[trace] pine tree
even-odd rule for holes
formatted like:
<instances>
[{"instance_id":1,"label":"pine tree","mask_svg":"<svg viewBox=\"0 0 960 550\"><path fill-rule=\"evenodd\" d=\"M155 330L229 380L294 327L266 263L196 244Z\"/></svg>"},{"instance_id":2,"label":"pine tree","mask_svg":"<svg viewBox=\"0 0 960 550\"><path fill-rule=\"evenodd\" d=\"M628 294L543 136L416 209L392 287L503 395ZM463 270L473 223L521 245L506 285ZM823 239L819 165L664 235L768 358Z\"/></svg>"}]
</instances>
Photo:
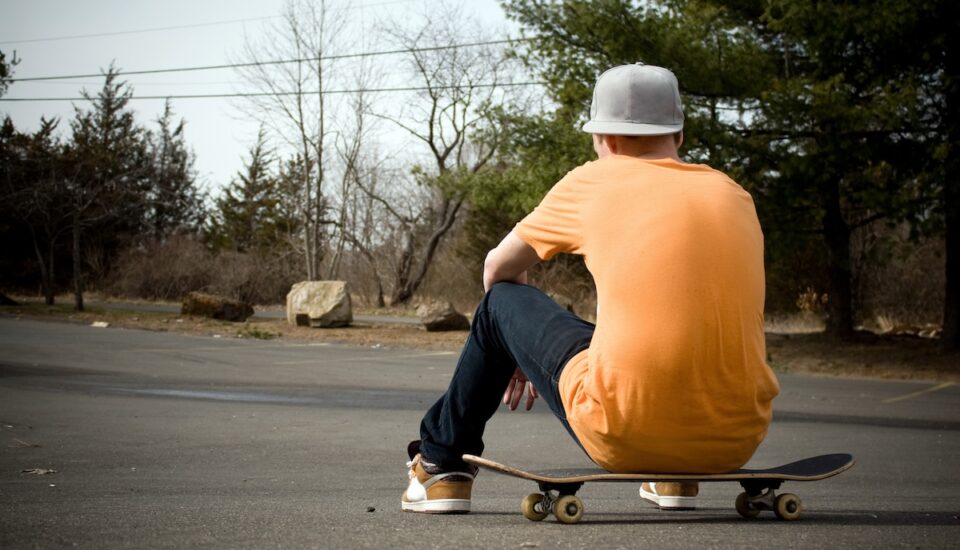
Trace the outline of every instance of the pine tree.
<instances>
[{"instance_id":1,"label":"pine tree","mask_svg":"<svg viewBox=\"0 0 960 550\"><path fill-rule=\"evenodd\" d=\"M16 56L15 50L11 60L7 61L5 52L0 51L0 96L3 96L8 88L13 72L13 67L18 64L20 60Z\"/></svg>"},{"instance_id":2,"label":"pine tree","mask_svg":"<svg viewBox=\"0 0 960 550\"><path fill-rule=\"evenodd\" d=\"M165 104L163 113L157 120L157 132L148 135L148 148L151 165L148 199L147 224L149 232L155 240L162 242L178 231L196 232L202 223L204 215L203 198L197 187L196 176L193 167L194 157L186 145L184 134L184 123L182 119L174 126L172 107L169 100Z\"/></svg>"},{"instance_id":3,"label":"pine tree","mask_svg":"<svg viewBox=\"0 0 960 550\"><path fill-rule=\"evenodd\" d=\"M87 111L77 106L72 124L72 137L66 148L65 158L68 165L66 183L67 206L71 214L73 275L75 309L83 311L84 278L83 273L85 256L95 250L101 252L100 260L108 261L117 251L140 235L145 217L150 166L144 131L137 123L128 105L133 92L125 83L117 81L118 69L111 66L106 73L104 86L94 98L83 90L82 95L93 104Z\"/></svg>"},{"instance_id":4,"label":"pine tree","mask_svg":"<svg viewBox=\"0 0 960 550\"><path fill-rule=\"evenodd\" d=\"M244 167L216 201L218 215L213 232L213 240L218 247L239 252L261 252L275 248L283 243L284 231L278 180L272 169L276 159L266 143L265 132L261 129L255 144L250 150L249 159Z\"/></svg>"},{"instance_id":5,"label":"pine tree","mask_svg":"<svg viewBox=\"0 0 960 550\"><path fill-rule=\"evenodd\" d=\"M684 154L688 160L707 163L730 173L754 194L767 237L768 265L795 256L802 247L818 250L816 264L804 265L806 274L823 282L828 296L827 333L840 338L852 336L857 302L852 282L851 239L854 232L880 220L915 221L935 210L937 186L927 159L934 129L925 112L937 99L926 88L951 70L944 67L945 38L957 24L944 0L859 2L787 0L661 0L646 2L569 0L561 3L515 0L506 4L507 12L536 36L523 56L548 82L548 90L572 122L585 119L593 81L604 68L639 61L671 67L678 75L687 114ZM960 274L960 261L954 260L954 273ZM944 193L946 204L954 195Z\"/></svg>"},{"instance_id":6,"label":"pine tree","mask_svg":"<svg viewBox=\"0 0 960 550\"><path fill-rule=\"evenodd\" d=\"M2 239L11 245L3 248L6 261L15 260L17 246L30 248L40 272L40 285L48 305L54 304L56 277L55 265L60 251L59 242L70 226L70 212L66 207L63 144L54 133L60 120L41 118L40 128L33 134L25 134L17 131L8 117L0 130L0 179L2 183L3 205L10 220L16 222L17 229L3 228L10 238Z\"/></svg>"}]
</instances>

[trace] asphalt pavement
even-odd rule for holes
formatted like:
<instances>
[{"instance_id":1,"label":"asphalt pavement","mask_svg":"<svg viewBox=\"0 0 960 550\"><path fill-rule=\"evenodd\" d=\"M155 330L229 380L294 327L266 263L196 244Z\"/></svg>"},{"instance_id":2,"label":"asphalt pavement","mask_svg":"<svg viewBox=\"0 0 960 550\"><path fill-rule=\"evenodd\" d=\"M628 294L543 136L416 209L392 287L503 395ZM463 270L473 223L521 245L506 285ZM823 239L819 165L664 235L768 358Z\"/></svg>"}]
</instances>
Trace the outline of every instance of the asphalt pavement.
<instances>
[{"instance_id":1,"label":"asphalt pavement","mask_svg":"<svg viewBox=\"0 0 960 550\"><path fill-rule=\"evenodd\" d=\"M200 337L7 318L0 318L0 548L264 548L740 548L744 547L955 548L960 537L960 387L946 384L780 375L782 387L770 433L749 466L766 467L817 454L849 451L859 461L852 470L829 480L784 485L804 500L805 514L798 522L781 522L766 514L752 521L739 518L732 505L740 489L736 484L703 484L696 512L660 512L642 503L633 484L588 484L579 492L587 508L581 525L526 521L519 513L520 501L535 485L483 472L474 487L473 514L457 516L429 516L400 512L399 497L406 484L405 445L416 436L420 416L446 386L457 358L451 353ZM500 411L488 426L486 457L523 466L589 466L585 458L541 403L531 413Z\"/></svg>"}]
</instances>

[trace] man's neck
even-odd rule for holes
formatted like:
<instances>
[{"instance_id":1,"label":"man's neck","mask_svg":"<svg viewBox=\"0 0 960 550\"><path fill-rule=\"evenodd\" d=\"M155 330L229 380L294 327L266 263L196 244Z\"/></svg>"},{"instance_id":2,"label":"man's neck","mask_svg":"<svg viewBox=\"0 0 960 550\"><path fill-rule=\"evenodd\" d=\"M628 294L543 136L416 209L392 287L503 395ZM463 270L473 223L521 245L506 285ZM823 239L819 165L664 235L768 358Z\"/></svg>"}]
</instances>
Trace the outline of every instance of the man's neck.
<instances>
[{"instance_id":1,"label":"man's neck","mask_svg":"<svg viewBox=\"0 0 960 550\"><path fill-rule=\"evenodd\" d=\"M623 136L606 136L595 143L595 149L599 159L611 155L619 155L648 160L671 159L680 162L677 147L677 141L671 136L654 136L639 138L631 138Z\"/></svg>"},{"instance_id":2,"label":"man's neck","mask_svg":"<svg viewBox=\"0 0 960 550\"><path fill-rule=\"evenodd\" d=\"M662 160L669 159L677 161L680 161L678 153L675 148L671 151L650 151L637 153L621 152L619 155L646 160Z\"/></svg>"}]
</instances>

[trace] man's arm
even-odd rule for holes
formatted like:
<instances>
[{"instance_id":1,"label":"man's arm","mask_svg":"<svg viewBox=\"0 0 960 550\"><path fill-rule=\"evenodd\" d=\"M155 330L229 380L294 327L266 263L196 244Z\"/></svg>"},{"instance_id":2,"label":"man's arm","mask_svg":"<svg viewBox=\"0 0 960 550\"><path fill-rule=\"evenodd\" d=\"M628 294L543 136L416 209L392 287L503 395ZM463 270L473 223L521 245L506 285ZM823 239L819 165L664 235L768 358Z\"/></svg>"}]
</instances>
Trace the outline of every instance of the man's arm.
<instances>
[{"instance_id":1,"label":"man's arm","mask_svg":"<svg viewBox=\"0 0 960 550\"><path fill-rule=\"evenodd\" d=\"M527 280L527 270L540 261L535 250L512 231L499 243L499 245L488 253L484 263L483 280L484 290L488 291L495 283L505 281L526 284Z\"/></svg>"},{"instance_id":2,"label":"man's arm","mask_svg":"<svg viewBox=\"0 0 960 550\"><path fill-rule=\"evenodd\" d=\"M485 291L489 291L495 283L505 281L526 284L527 280L527 270L541 260L534 249L511 231L501 242L498 246L489 252L484 263L483 282ZM530 410L539 394L532 384L528 382L522 371L517 368L508 385L503 397L503 403L509 406L510 410L516 410L527 388L528 395L525 405L526 410Z\"/></svg>"}]
</instances>

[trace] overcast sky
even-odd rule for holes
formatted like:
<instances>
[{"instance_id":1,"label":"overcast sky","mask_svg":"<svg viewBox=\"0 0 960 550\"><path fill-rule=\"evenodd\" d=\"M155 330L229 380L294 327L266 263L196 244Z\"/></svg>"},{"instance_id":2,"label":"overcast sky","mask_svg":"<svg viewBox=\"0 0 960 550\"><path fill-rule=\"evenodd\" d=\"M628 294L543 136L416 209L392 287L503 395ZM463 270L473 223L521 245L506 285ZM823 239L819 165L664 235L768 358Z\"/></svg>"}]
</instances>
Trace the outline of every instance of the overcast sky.
<instances>
[{"instance_id":1,"label":"overcast sky","mask_svg":"<svg viewBox=\"0 0 960 550\"><path fill-rule=\"evenodd\" d=\"M264 25L277 22L286 0L18 0L0 0L0 49L10 57L14 49L21 60L13 76L21 78L99 73L113 62L122 70L129 71L214 65L241 61L245 39L262 37ZM186 139L196 156L195 168L201 181L212 189L221 188L242 166L242 159L255 138L258 124L243 113L237 99L174 99L173 106L176 117L186 119ZM121 77L132 85L136 96L230 93L247 90L239 75L232 69ZM349 7L349 17L361 27L406 22L433 4L422 0L364 0L353 2L327 2ZM61 116L61 131L68 132L76 101L49 102L0 102L0 113L10 116L19 130L36 130L41 116ZM95 95L104 82L99 77L35 82L13 83L4 98L78 97L82 87ZM505 35L508 24L496 0L472 0L459 2L487 27ZM163 107L163 100L140 100L130 102L141 123L152 127ZM377 48L376 38L372 44L341 47L345 54L367 48ZM404 100L399 96L380 101Z\"/></svg>"}]
</instances>

